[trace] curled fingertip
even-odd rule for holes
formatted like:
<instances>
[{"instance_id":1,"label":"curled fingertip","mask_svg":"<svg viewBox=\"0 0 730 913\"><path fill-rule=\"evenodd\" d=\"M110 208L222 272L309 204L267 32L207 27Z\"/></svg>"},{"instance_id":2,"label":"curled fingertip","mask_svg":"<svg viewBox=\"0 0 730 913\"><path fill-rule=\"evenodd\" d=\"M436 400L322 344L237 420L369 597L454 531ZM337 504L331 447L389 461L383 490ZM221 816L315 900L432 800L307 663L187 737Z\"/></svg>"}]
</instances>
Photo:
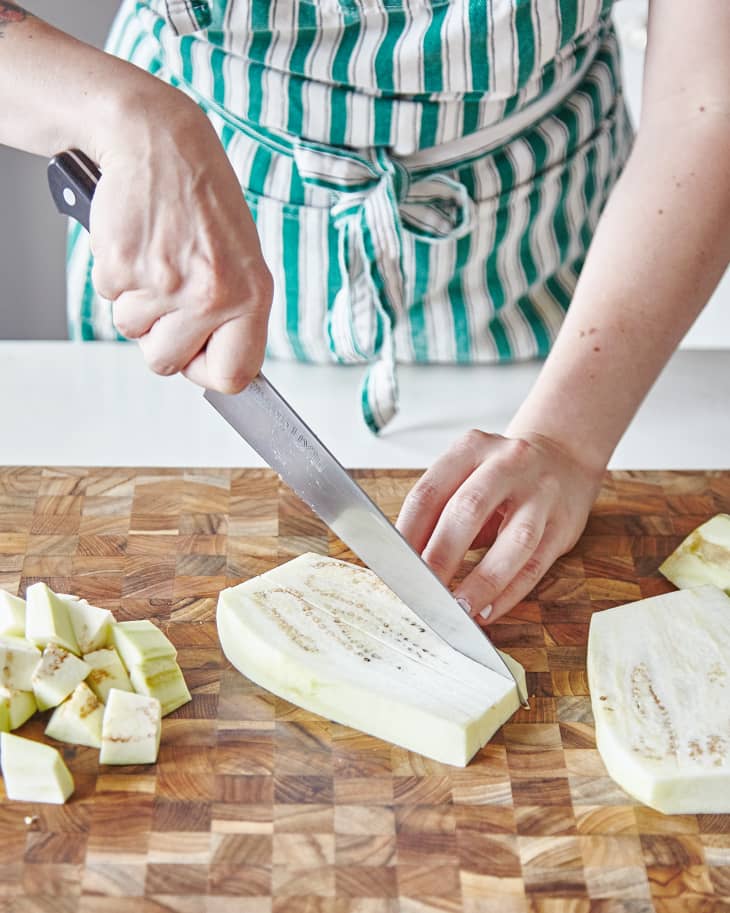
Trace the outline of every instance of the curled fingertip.
<instances>
[{"instance_id":1,"label":"curled fingertip","mask_svg":"<svg viewBox=\"0 0 730 913\"><path fill-rule=\"evenodd\" d=\"M471 615L473 614L471 606L469 602L463 597L457 597L456 600L457 603L462 609L465 613Z\"/></svg>"},{"instance_id":2,"label":"curled fingertip","mask_svg":"<svg viewBox=\"0 0 730 913\"><path fill-rule=\"evenodd\" d=\"M483 608L479 611L479 617L483 620L487 620L490 616L494 607L490 604L489 604Z\"/></svg>"}]
</instances>

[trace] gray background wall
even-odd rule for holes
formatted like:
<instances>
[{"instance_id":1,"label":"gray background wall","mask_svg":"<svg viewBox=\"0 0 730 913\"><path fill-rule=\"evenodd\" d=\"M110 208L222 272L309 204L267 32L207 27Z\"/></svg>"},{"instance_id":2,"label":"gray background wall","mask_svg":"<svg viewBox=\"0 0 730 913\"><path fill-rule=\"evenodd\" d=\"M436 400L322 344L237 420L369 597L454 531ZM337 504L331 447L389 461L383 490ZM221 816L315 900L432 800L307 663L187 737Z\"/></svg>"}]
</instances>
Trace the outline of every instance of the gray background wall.
<instances>
[{"instance_id":1,"label":"gray background wall","mask_svg":"<svg viewBox=\"0 0 730 913\"><path fill-rule=\"evenodd\" d=\"M0 339L16 339L33 338L58 339L66 337L64 268L66 220L57 214L48 194L45 173L46 159L0 146ZM78 38L102 46L119 0L18 0L25 8Z\"/></svg>"}]
</instances>

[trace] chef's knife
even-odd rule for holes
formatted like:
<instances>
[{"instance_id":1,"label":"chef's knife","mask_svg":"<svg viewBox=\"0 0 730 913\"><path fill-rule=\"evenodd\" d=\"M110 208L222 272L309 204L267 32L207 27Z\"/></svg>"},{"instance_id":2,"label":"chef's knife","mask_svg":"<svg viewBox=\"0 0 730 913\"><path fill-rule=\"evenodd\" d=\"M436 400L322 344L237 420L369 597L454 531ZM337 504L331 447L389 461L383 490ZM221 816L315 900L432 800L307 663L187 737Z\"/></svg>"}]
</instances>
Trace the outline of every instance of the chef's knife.
<instances>
[{"instance_id":1,"label":"chef's knife","mask_svg":"<svg viewBox=\"0 0 730 913\"><path fill-rule=\"evenodd\" d=\"M434 631L453 648L501 676L515 682L521 702L526 705L527 698L508 667L483 630L463 611L449 591L314 433L260 372L241 394L230 395L207 390L204 397L237 432L359 557ZM53 157L48 166L49 188L59 211L73 217L88 229L91 200L101 174L94 163L78 150L71 150Z\"/></svg>"}]
</instances>

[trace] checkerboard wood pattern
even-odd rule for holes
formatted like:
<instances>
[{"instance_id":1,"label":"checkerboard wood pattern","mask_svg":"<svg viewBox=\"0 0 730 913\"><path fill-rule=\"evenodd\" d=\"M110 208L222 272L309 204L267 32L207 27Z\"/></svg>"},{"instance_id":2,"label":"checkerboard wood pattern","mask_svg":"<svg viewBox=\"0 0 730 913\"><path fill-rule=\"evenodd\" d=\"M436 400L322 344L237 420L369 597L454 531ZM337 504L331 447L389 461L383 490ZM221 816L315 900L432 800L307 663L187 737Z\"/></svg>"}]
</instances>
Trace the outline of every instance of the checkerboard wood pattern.
<instances>
[{"instance_id":1,"label":"checkerboard wood pattern","mask_svg":"<svg viewBox=\"0 0 730 913\"><path fill-rule=\"evenodd\" d=\"M172 639L195 699L165 720L159 763L148 767L101 767L94 749L62 748L77 783L74 799L64 807L7 802L0 788L0 913L164 913L649 913L730 913L730 815L664 816L637 804L608 778L595 747L585 668L587 629L592 611L671 589L655 569L686 533L717 511L730 511L730 473L613 473L607 479L580 544L552 569L526 602L490 629L494 642L526 665L532 697L530 710L520 710L465 770L449 768L300 710L252 685L225 663L218 643L214 617L217 592L307 550L348 558L353 557L269 470L212 470L0 468L0 586L21 594L35 579L111 608L120 620L150 616ZM403 471L359 471L358 480L392 518L418 473ZM40 716L20 733L40 737L45 722Z\"/></svg>"}]
</instances>

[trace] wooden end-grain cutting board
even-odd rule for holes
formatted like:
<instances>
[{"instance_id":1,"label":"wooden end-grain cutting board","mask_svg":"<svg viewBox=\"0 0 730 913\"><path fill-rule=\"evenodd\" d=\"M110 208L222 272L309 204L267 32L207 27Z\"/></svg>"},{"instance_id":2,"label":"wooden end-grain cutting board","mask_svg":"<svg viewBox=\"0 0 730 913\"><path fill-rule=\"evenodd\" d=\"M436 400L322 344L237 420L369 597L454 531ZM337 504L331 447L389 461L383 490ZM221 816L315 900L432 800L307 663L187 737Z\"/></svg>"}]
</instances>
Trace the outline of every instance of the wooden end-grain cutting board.
<instances>
[{"instance_id":1,"label":"wooden end-grain cutting board","mask_svg":"<svg viewBox=\"0 0 730 913\"><path fill-rule=\"evenodd\" d=\"M595 746L585 667L588 622L593 611L671 589L655 569L686 533L717 511L730 511L730 473L617 473L608 477L585 534L575 551L560 561L521 607L490 628L494 641L526 666L532 698L465 770L444 766L300 710L250 684L223 660L214 625L217 592L306 551L353 557L271 472L263 470L56 469L0 468L0 586L22 594L37 579L113 610L119 620L150 617L171 636L195 699L165 720L159 762L149 767L101 767L95 749L63 748L77 785L73 801L62 807L7 802L0 788L0 913L163 913L546 913L728 913L730 909L730 815L665 816L637 804L608 778ZM392 518L418 473L405 471L360 471L356 477ZM41 738L44 722L40 716L20 732Z\"/></svg>"}]
</instances>

